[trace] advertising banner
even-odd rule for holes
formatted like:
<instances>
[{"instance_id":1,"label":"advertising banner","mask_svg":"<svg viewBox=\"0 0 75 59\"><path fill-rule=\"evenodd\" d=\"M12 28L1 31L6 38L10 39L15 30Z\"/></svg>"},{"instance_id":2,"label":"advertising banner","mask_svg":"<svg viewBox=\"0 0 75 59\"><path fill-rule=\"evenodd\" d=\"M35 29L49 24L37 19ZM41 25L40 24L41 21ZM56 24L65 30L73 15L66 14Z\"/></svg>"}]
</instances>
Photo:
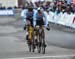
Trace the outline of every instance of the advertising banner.
<instances>
[{"instance_id":1,"label":"advertising banner","mask_svg":"<svg viewBox=\"0 0 75 59\"><path fill-rule=\"evenodd\" d=\"M14 15L14 11L12 10L0 10L0 16L7 15Z\"/></svg>"}]
</instances>

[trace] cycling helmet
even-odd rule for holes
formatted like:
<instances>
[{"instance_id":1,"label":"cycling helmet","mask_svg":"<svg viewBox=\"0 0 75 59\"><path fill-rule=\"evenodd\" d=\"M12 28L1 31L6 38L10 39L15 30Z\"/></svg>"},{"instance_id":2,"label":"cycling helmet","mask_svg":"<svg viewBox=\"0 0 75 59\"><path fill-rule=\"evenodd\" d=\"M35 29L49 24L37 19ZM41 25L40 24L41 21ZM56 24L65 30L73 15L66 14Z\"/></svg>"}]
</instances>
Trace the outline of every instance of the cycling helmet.
<instances>
[{"instance_id":1,"label":"cycling helmet","mask_svg":"<svg viewBox=\"0 0 75 59\"><path fill-rule=\"evenodd\" d=\"M28 11L33 11L33 7L32 6L28 6L27 10L28 8Z\"/></svg>"},{"instance_id":2,"label":"cycling helmet","mask_svg":"<svg viewBox=\"0 0 75 59\"><path fill-rule=\"evenodd\" d=\"M43 12L43 10L40 6L37 10L39 12Z\"/></svg>"}]
</instances>

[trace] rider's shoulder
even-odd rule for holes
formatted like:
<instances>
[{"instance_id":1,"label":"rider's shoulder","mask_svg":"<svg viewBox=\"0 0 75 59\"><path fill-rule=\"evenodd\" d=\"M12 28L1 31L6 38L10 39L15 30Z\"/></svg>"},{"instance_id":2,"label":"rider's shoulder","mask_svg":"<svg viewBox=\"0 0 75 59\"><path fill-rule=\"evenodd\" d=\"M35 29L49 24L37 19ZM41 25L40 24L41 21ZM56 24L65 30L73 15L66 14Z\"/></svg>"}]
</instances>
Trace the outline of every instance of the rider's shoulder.
<instances>
[{"instance_id":1,"label":"rider's shoulder","mask_svg":"<svg viewBox=\"0 0 75 59\"><path fill-rule=\"evenodd\" d=\"M26 13L27 11L27 9L22 10L23 13Z\"/></svg>"}]
</instances>

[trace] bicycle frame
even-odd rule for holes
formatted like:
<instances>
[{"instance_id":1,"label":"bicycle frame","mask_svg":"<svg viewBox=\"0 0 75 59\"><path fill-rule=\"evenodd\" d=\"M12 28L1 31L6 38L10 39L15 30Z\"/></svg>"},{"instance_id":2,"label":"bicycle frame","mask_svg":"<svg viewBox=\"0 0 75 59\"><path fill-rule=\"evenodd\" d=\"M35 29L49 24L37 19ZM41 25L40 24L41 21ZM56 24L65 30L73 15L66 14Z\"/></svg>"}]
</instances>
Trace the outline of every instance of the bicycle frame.
<instances>
[{"instance_id":1,"label":"bicycle frame","mask_svg":"<svg viewBox=\"0 0 75 59\"><path fill-rule=\"evenodd\" d=\"M44 31L42 27L43 26L39 26L38 33L38 53L40 53L42 49L43 54L45 54L45 49L44 44L45 44L43 36L44 36Z\"/></svg>"},{"instance_id":2,"label":"bicycle frame","mask_svg":"<svg viewBox=\"0 0 75 59\"><path fill-rule=\"evenodd\" d=\"M31 26L29 26L29 37L30 41L32 41L33 29L33 27Z\"/></svg>"},{"instance_id":3,"label":"bicycle frame","mask_svg":"<svg viewBox=\"0 0 75 59\"><path fill-rule=\"evenodd\" d=\"M27 28L28 34L29 32L28 36L28 40L27 40L30 53L32 50L34 53L34 28L30 25L28 25Z\"/></svg>"}]
</instances>

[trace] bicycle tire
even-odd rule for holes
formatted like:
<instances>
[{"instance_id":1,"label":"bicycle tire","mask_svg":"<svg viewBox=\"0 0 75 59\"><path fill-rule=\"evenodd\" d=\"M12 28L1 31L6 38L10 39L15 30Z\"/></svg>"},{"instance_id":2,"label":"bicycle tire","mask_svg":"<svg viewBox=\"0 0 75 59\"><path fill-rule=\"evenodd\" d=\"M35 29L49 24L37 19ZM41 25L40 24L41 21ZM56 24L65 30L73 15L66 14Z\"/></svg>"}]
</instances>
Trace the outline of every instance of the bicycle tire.
<instances>
[{"instance_id":1,"label":"bicycle tire","mask_svg":"<svg viewBox=\"0 0 75 59\"><path fill-rule=\"evenodd\" d=\"M35 47L34 42L34 38L33 36L32 45L32 52L35 52Z\"/></svg>"},{"instance_id":2,"label":"bicycle tire","mask_svg":"<svg viewBox=\"0 0 75 59\"><path fill-rule=\"evenodd\" d=\"M42 47L42 53L45 54L45 47L43 42Z\"/></svg>"},{"instance_id":3,"label":"bicycle tire","mask_svg":"<svg viewBox=\"0 0 75 59\"><path fill-rule=\"evenodd\" d=\"M43 31L42 34L42 53L45 54L45 44L43 36L44 36Z\"/></svg>"},{"instance_id":4,"label":"bicycle tire","mask_svg":"<svg viewBox=\"0 0 75 59\"><path fill-rule=\"evenodd\" d=\"M31 44L29 40L28 43L29 52L31 52Z\"/></svg>"},{"instance_id":5,"label":"bicycle tire","mask_svg":"<svg viewBox=\"0 0 75 59\"><path fill-rule=\"evenodd\" d=\"M41 36L42 32L41 27L39 30L39 40L38 49L38 53L41 53L42 46L41 48L42 44L42 34Z\"/></svg>"},{"instance_id":6,"label":"bicycle tire","mask_svg":"<svg viewBox=\"0 0 75 59\"><path fill-rule=\"evenodd\" d=\"M31 44L29 47L29 52L31 52Z\"/></svg>"}]
</instances>

